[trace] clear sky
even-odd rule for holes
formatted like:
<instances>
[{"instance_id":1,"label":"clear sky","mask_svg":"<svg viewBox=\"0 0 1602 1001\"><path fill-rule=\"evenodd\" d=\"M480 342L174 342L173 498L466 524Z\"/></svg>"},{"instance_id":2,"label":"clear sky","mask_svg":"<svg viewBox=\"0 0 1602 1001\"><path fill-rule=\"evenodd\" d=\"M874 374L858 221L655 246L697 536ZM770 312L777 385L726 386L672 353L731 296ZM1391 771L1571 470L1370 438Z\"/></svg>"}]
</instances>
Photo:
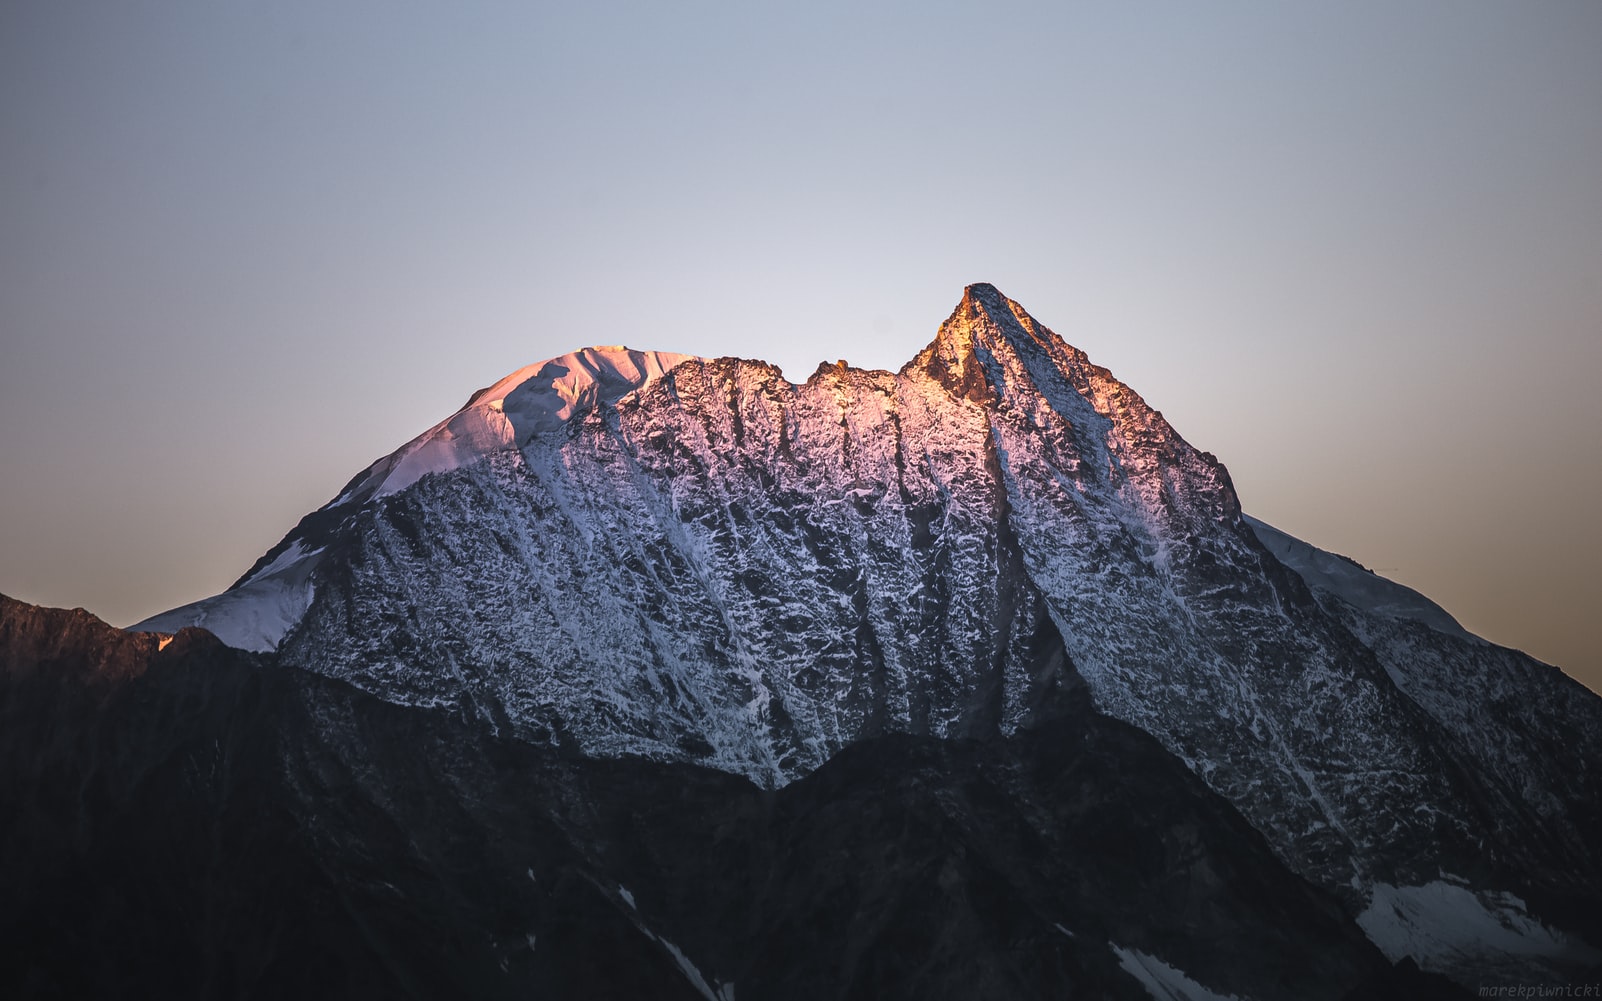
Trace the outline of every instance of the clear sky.
<instances>
[{"instance_id":1,"label":"clear sky","mask_svg":"<svg viewBox=\"0 0 1602 1001\"><path fill-rule=\"evenodd\" d=\"M1523 649L1602 689L1602 392L1602 3L1450 0L1322 3L692 3L2 2L0 36L0 591L38 603L84 606L119 625L219 590L352 475L514 368L591 343L766 358L800 381L823 359L895 369L929 340L968 282L991 281L1162 409L1189 441L1223 458L1250 513L1425 591L1482 636Z\"/></svg>"}]
</instances>

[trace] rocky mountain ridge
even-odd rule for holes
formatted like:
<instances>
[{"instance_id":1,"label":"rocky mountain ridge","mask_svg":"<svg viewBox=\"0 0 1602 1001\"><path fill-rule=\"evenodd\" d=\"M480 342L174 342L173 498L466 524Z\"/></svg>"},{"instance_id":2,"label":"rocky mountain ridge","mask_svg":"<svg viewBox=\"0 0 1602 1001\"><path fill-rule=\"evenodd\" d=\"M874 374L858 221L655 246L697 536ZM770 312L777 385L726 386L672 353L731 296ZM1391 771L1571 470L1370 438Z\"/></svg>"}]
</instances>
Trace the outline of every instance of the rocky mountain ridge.
<instances>
[{"instance_id":1,"label":"rocky mountain ridge","mask_svg":"<svg viewBox=\"0 0 1602 1001\"><path fill-rule=\"evenodd\" d=\"M11 997L229 997L809 999L1164 998L1428 999L1466 997L1442 979L1388 963L1332 897L1286 871L1260 835L1150 737L1072 700L1052 722L1011 739L953 740L897 735L859 741L804 778L770 793L737 776L693 765L577 756L493 736L470 715L397 706L337 681L227 647L200 629L169 636L121 633L83 613L34 608L0 596L0 976L0 992Z\"/></svg>"},{"instance_id":2,"label":"rocky mountain ridge","mask_svg":"<svg viewBox=\"0 0 1602 1001\"><path fill-rule=\"evenodd\" d=\"M988 285L973 285L926 349L896 373L825 365L798 386L764 363L593 348L520 371L356 479L334 502L309 516L229 592L148 621L146 629L195 624L397 703L463 712L491 732L567 753L694 763L778 787L812 773L853 743L893 733L944 739L1015 738L1084 695L1097 710L1148 733L1259 829L1287 865L1364 912L1368 934L1395 959L1410 954L1426 966L1574 970L1598 958L1576 935L1598 937L1587 903L1602 898L1602 865L1590 834L1602 826L1602 701L1554 669L1467 635L1426 599L1371 575L1355 578L1319 553L1245 517L1223 465L1190 445L1137 394ZM1480 908L1457 939L1445 913ZM1483 928L1524 928L1510 943Z\"/></svg>"}]
</instances>

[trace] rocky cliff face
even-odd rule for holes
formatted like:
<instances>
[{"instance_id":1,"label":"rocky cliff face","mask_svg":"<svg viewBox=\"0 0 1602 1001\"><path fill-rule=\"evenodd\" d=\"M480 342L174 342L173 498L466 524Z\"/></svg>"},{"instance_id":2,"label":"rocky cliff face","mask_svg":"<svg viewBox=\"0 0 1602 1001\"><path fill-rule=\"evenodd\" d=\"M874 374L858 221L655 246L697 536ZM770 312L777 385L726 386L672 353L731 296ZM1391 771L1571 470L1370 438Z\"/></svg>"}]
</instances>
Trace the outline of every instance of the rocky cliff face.
<instances>
[{"instance_id":1,"label":"rocky cliff face","mask_svg":"<svg viewBox=\"0 0 1602 1001\"><path fill-rule=\"evenodd\" d=\"M1070 699L1052 721L1008 739L974 741L900 735L860 740L807 776L771 793L731 774L688 764L572 756L491 735L476 718L386 703L349 685L227 648L199 629L171 638L128 636L80 614L33 608L0 597L0 636L48 635L47 644L0 643L0 992L9 997L381 997L785 999L1187 998L1414 999L1459 996L1445 981L1389 964L1332 897L1289 873L1254 829L1149 736Z\"/></svg>"},{"instance_id":2,"label":"rocky cliff face","mask_svg":"<svg viewBox=\"0 0 1602 1001\"><path fill-rule=\"evenodd\" d=\"M1575 928L1602 890L1602 865L1592 842L1602 790L1602 702L1555 670L1471 638L1419 596L1303 547L1244 517L1223 465L1191 446L1138 396L988 285L971 286L934 341L897 373L824 366L798 386L764 363L595 348L523 370L477 396L457 415L359 475L336 501L308 517L228 593L151 620L151 628L193 623L403 705L460 708L494 734L594 757L633 756L719 768L773 788L810 774L854 742L890 733L947 739L1011 737L1057 715L1082 691L1098 711L1144 730L1241 812L1292 868L1368 911L1366 929L1389 952L1444 966L1467 956L1568 970L1596 955L1530 917L1527 906ZM1529 922L1515 947L1478 933L1439 942L1420 928L1440 926L1447 886L1465 891L1491 927Z\"/></svg>"}]
</instances>

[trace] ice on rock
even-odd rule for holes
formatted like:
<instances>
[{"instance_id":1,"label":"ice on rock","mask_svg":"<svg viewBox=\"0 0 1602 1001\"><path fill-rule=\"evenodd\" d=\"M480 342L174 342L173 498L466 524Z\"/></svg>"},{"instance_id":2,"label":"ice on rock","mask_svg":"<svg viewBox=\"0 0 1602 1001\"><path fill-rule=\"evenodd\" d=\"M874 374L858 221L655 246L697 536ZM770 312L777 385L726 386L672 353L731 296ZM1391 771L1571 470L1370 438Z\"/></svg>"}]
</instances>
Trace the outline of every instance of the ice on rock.
<instances>
[{"instance_id":1,"label":"ice on rock","mask_svg":"<svg viewBox=\"0 0 1602 1001\"><path fill-rule=\"evenodd\" d=\"M463 409L378 462L333 504L359 502L399 492L430 473L446 472L499 451L514 448L533 434L556 430L575 415L617 400L661 377L675 365L692 357L668 352L638 351L620 346L589 347L517 371L473 395Z\"/></svg>"},{"instance_id":2,"label":"ice on rock","mask_svg":"<svg viewBox=\"0 0 1602 1001\"><path fill-rule=\"evenodd\" d=\"M1602 953L1549 928L1529 914L1524 901L1509 893L1475 892L1460 878L1438 879L1422 885L1399 887L1384 883L1374 885L1368 905L1356 920L1391 961L1411 956L1423 969L1448 971L1505 965L1513 975L1544 967L1547 975L1560 980L1570 970L1592 966L1602 960Z\"/></svg>"},{"instance_id":3,"label":"ice on rock","mask_svg":"<svg viewBox=\"0 0 1602 1001\"><path fill-rule=\"evenodd\" d=\"M1112 944L1110 948L1118 958L1121 968L1140 983L1154 1001L1249 1001L1232 994L1226 995L1208 989L1194 981L1182 971L1149 954Z\"/></svg>"}]
</instances>

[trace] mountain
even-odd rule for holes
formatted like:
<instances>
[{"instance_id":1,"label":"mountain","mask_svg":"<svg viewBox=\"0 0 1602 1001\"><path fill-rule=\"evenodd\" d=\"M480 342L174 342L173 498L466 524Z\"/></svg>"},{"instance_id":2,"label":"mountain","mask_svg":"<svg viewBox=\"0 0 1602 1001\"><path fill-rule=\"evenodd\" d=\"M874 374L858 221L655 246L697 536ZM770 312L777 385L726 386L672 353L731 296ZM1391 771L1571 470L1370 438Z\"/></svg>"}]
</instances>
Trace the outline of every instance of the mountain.
<instances>
[{"instance_id":1,"label":"mountain","mask_svg":"<svg viewBox=\"0 0 1602 1001\"><path fill-rule=\"evenodd\" d=\"M169 632L189 624L400 705L456 712L490 734L564 755L696 765L788 790L861 742L895 735L958 741L1022 740L1083 704L1147 734L1243 816L1290 869L1340 898L1385 953L1459 976L1568 976L1602 959L1602 855L1602 701L1556 669L1470 636L1429 600L1244 516L1225 467L1189 444L1137 394L988 285L972 285L929 345L896 373L825 364L799 386L765 363L593 347L519 371L473 396L460 412L365 470L331 503L307 516L228 591L134 627Z\"/></svg>"},{"instance_id":2,"label":"mountain","mask_svg":"<svg viewBox=\"0 0 1602 1001\"><path fill-rule=\"evenodd\" d=\"M10 997L383 997L784 999L843 998L1445 998L1466 996L1441 979L1388 963L1333 897L1291 874L1241 816L1149 736L1070 698L1051 724L987 742L895 735L859 740L810 774L772 793L729 773L688 764L569 755L494 735L470 716L391 704L343 683L224 646L201 629L166 635L122 633L86 615L0 600L0 992Z\"/></svg>"}]
</instances>

